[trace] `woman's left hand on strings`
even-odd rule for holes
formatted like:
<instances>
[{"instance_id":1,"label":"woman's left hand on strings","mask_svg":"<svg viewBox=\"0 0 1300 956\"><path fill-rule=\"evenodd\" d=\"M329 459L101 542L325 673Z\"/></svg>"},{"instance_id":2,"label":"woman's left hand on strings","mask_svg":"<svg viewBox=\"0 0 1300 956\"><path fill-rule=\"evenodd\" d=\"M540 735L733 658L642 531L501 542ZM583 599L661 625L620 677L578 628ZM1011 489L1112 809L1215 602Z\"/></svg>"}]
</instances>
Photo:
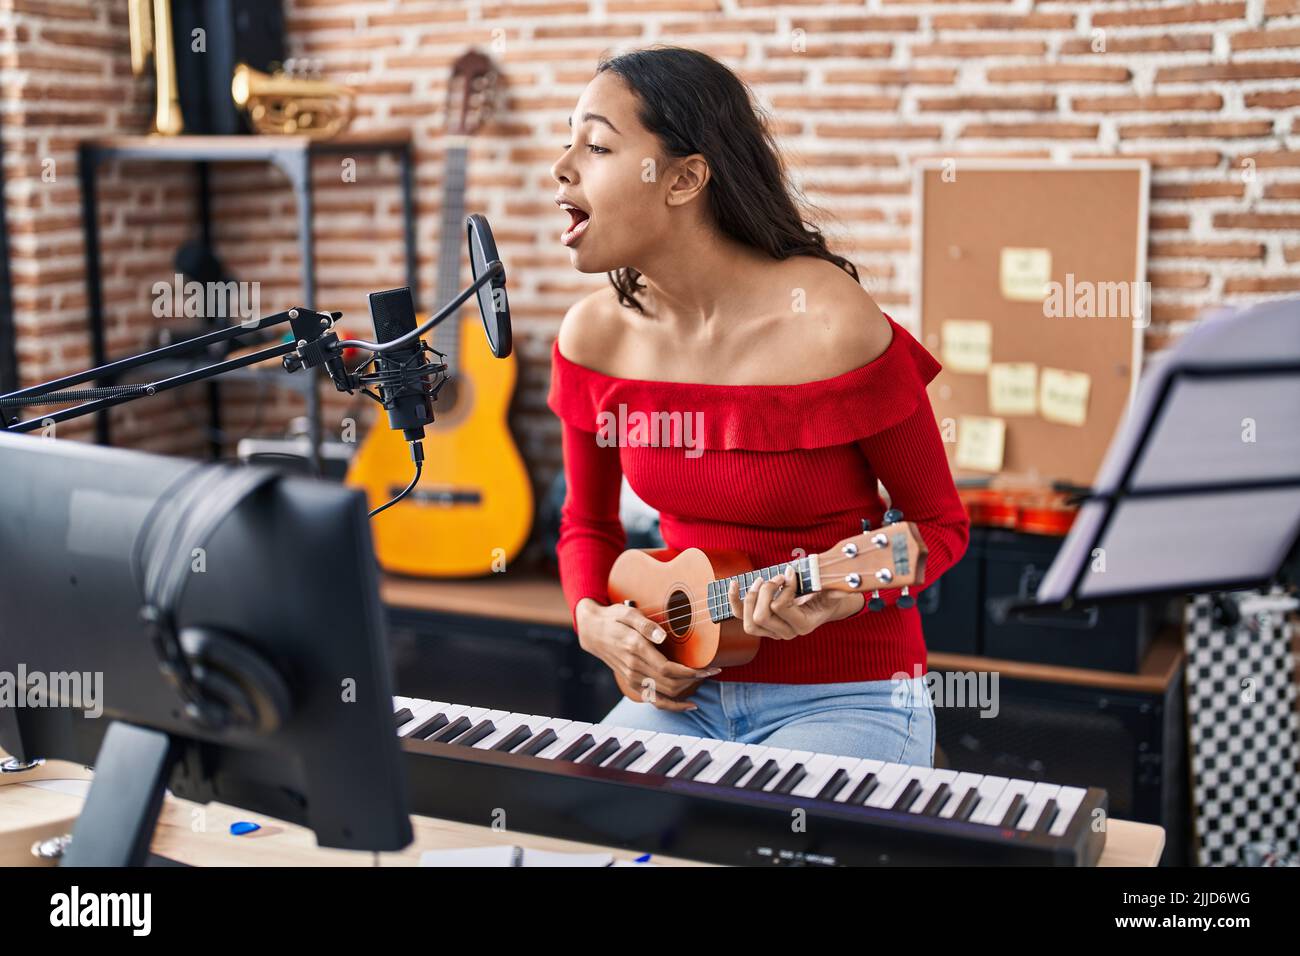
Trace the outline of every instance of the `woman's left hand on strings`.
<instances>
[{"instance_id":1,"label":"woman's left hand on strings","mask_svg":"<svg viewBox=\"0 0 1300 956\"><path fill-rule=\"evenodd\" d=\"M822 624L850 616L862 608L865 596L854 592L823 590L796 597L794 569L789 565L782 577L763 581L757 586L751 586L743 599L739 596L739 584L733 580L728 593L729 602L735 618L743 620L745 633L782 640L789 640L809 633Z\"/></svg>"}]
</instances>

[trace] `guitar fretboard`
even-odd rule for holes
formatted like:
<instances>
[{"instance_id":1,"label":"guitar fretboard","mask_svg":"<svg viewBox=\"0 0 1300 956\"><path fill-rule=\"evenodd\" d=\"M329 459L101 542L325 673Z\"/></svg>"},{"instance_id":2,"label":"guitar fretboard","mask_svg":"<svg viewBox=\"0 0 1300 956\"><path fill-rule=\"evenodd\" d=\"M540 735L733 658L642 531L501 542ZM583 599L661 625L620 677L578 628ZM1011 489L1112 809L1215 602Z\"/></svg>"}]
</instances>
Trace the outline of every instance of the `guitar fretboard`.
<instances>
[{"instance_id":1,"label":"guitar fretboard","mask_svg":"<svg viewBox=\"0 0 1300 956\"><path fill-rule=\"evenodd\" d=\"M465 241L464 226L467 145L453 144L447 150L441 221L435 311L442 308L461 291L461 262ZM434 347L448 356L448 375L455 373L454 365L459 355L458 347L460 326L459 316L450 316L435 327L433 333Z\"/></svg>"},{"instance_id":2,"label":"guitar fretboard","mask_svg":"<svg viewBox=\"0 0 1300 956\"><path fill-rule=\"evenodd\" d=\"M750 587L755 586L766 580L771 580L781 577L788 566L793 566L795 571L796 596L808 593L812 590L812 573L809 558L805 557L793 561L785 562L737 575L712 581L708 584L707 597L710 619L715 623L734 618L728 597L728 591L733 580L739 582L739 597L743 600Z\"/></svg>"}]
</instances>

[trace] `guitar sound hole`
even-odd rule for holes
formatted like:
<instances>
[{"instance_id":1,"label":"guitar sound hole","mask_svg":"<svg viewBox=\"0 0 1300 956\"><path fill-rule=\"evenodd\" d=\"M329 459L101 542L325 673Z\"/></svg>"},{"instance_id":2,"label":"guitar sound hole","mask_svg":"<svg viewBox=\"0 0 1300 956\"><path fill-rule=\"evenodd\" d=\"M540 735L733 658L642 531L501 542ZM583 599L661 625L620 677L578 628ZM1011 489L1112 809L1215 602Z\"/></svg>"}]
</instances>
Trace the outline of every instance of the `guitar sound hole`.
<instances>
[{"instance_id":1,"label":"guitar sound hole","mask_svg":"<svg viewBox=\"0 0 1300 956\"><path fill-rule=\"evenodd\" d=\"M670 595L666 606L667 626L672 638L679 643L686 639L692 623L692 614L691 599L685 591L675 590Z\"/></svg>"}]
</instances>

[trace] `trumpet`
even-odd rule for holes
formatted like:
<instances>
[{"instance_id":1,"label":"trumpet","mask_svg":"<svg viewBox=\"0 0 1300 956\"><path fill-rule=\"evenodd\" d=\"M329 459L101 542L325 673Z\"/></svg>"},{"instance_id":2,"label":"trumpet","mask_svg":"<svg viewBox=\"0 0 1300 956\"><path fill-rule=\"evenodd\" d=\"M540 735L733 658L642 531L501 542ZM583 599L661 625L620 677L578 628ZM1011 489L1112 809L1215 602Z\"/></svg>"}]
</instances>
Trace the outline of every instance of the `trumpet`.
<instances>
[{"instance_id":1,"label":"trumpet","mask_svg":"<svg viewBox=\"0 0 1300 956\"><path fill-rule=\"evenodd\" d=\"M175 52L173 44L171 12L168 0L129 0L128 17L132 71L137 76L147 69L149 56L153 57L156 77L154 132L163 135L177 135L183 132L184 126L179 100Z\"/></svg>"},{"instance_id":2,"label":"trumpet","mask_svg":"<svg viewBox=\"0 0 1300 956\"><path fill-rule=\"evenodd\" d=\"M352 119L355 91L349 87L325 81L294 76L284 71L269 74L239 62L233 72L231 90L235 104L246 111L255 132L263 134L304 135L319 139L331 138L346 129Z\"/></svg>"}]
</instances>

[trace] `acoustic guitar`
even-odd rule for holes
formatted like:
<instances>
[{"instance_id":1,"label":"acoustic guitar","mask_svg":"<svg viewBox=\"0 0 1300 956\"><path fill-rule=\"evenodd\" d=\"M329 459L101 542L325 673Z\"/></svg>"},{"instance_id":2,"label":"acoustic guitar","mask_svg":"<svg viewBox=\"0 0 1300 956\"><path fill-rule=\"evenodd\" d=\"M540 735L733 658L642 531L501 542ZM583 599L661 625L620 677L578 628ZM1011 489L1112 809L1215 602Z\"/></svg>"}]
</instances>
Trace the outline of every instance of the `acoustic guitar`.
<instances>
[{"instance_id":1,"label":"acoustic guitar","mask_svg":"<svg viewBox=\"0 0 1300 956\"><path fill-rule=\"evenodd\" d=\"M473 298L462 315L449 317L433 329L433 347L446 356L447 372L435 403L435 422L426 428L424 475L408 497L377 516L370 524L378 562L387 571L423 577L468 577L491 573L515 557L526 543L533 521L533 493L525 465L507 425L507 414L517 378L516 356L495 359L482 332ZM456 61L451 72L447 110L449 135L441 223L436 302L447 303L461 291L461 258L464 242L466 162L469 138L480 130L490 112L497 75L488 56L472 49ZM404 436L378 417L351 461L346 482L364 489L372 509L390 500L410 482L411 458Z\"/></svg>"},{"instance_id":2,"label":"acoustic guitar","mask_svg":"<svg viewBox=\"0 0 1300 956\"><path fill-rule=\"evenodd\" d=\"M738 582L741 600L751 587L782 576L788 566L794 566L796 596L823 590L869 592L868 608L882 610L881 589L902 589L898 604L906 608L916 603L908 588L923 584L927 548L913 523L902 521L901 512L890 510L881 529L865 532L842 540L830 550L754 570L751 561L739 551L698 549L636 549L623 552L614 562L607 582L612 603L630 604L663 629L667 636L658 649L669 659L693 668L738 666L754 659L762 638L747 633L730 608L728 593L732 580ZM640 688L629 688L615 675L624 696L641 701Z\"/></svg>"}]
</instances>

